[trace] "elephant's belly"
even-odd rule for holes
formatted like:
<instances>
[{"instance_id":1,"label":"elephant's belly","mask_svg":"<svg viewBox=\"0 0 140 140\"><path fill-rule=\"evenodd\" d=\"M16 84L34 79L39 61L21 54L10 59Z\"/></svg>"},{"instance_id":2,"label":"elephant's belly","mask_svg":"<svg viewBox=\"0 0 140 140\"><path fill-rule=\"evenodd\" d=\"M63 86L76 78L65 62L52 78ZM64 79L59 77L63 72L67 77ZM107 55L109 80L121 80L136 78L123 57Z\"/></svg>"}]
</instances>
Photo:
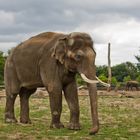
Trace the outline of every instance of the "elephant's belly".
<instances>
[{"instance_id":1,"label":"elephant's belly","mask_svg":"<svg viewBox=\"0 0 140 140\"><path fill-rule=\"evenodd\" d=\"M43 87L43 86L42 82L28 81L30 82L25 82L21 83L20 87L24 87L30 89L39 87Z\"/></svg>"}]
</instances>

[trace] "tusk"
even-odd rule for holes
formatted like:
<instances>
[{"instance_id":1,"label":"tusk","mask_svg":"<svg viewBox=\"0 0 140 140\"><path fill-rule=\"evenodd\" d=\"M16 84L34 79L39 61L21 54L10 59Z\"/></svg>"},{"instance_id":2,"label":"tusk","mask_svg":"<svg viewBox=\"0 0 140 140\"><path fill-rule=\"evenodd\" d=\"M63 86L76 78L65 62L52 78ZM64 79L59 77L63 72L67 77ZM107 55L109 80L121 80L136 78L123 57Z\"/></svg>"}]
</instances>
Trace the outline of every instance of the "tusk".
<instances>
[{"instance_id":1,"label":"tusk","mask_svg":"<svg viewBox=\"0 0 140 140\"><path fill-rule=\"evenodd\" d=\"M108 84L102 81L96 76L95 75L96 78L99 82L100 83L104 86L109 87L110 87L110 84Z\"/></svg>"},{"instance_id":2,"label":"tusk","mask_svg":"<svg viewBox=\"0 0 140 140\"><path fill-rule=\"evenodd\" d=\"M80 74L82 78L85 82L92 84L95 84L99 82L97 80L93 80L89 79L82 73Z\"/></svg>"},{"instance_id":3,"label":"tusk","mask_svg":"<svg viewBox=\"0 0 140 140\"><path fill-rule=\"evenodd\" d=\"M80 74L83 80L88 83L92 84L101 83L103 86L110 87L110 84L108 84L102 81L96 76L94 77L98 80L93 80L89 79L82 73Z\"/></svg>"}]
</instances>

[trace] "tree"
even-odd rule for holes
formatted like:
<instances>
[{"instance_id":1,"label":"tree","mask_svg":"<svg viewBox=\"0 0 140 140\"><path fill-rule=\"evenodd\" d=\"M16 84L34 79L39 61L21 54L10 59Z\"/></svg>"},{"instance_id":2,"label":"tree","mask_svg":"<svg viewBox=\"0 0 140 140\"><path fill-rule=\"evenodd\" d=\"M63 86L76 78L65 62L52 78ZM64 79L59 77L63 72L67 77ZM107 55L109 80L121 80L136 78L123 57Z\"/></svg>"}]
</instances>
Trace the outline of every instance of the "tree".
<instances>
[{"instance_id":1,"label":"tree","mask_svg":"<svg viewBox=\"0 0 140 140\"><path fill-rule=\"evenodd\" d=\"M4 53L0 51L0 84L3 84L4 82L4 70L5 58L3 54Z\"/></svg>"},{"instance_id":2,"label":"tree","mask_svg":"<svg viewBox=\"0 0 140 140\"><path fill-rule=\"evenodd\" d=\"M128 76L124 77L123 82L125 82L125 83L131 80L131 78L129 74Z\"/></svg>"},{"instance_id":3,"label":"tree","mask_svg":"<svg viewBox=\"0 0 140 140\"><path fill-rule=\"evenodd\" d=\"M137 68L134 64L130 62L126 62L125 66L126 65L127 72L128 70L128 75L130 75L131 79L134 80L137 78Z\"/></svg>"},{"instance_id":4,"label":"tree","mask_svg":"<svg viewBox=\"0 0 140 140\"><path fill-rule=\"evenodd\" d=\"M110 84L111 86L112 78L111 65L110 51L112 49L110 48L111 44L109 42L108 45L108 84ZM112 89L109 87L108 86L107 91L110 91Z\"/></svg>"},{"instance_id":5,"label":"tree","mask_svg":"<svg viewBox=\"0 0 140 140\"><path fill-rule=\"evenodd\" d=\"M105 65L101 66L96 66L96 75L98 76L103 74L103 75L107 77L108 75L108 67Z\"/></svg>"},{"instance_id":6,"label":"tree","mask_svg":"<svg viewBox=\"0 0 140 140\"><path fill-rule=\"evenodd\" d=\"M137 67L140 73L140 55L136 55L135 58L137 59L138 63L137 62Z\"/></svg>"},{"instance_id":7,"label":"tree","mask_svg":"<svg viewBox=\"0 0 140 140\"><path fill-rule=\"evenodd\" d=\"M116 77L117 81L122 82L124 77L128 75L125 64L123 63L117 65L112 67L112 76Z\"/></svg>"},{"instance_id":8,"label":"tree","mask_svg":"<svg viewBox=\"0 0 140 140\"><path fill-rule=\"evenodd\" d=\"M130 76L131 79L134 80L137 78L138 74L137 68L133 63L129 62L124 62L126 63L122 63L118 65L112 67L112 75L116 77L117 81L122 82L123 82L124 77Z\"/></svg>"},{"instance_id":9,"label":"tree","mask_svg":"<svg viewBox=\"0 0 140 140\"><path fill-rule=\"evenodd\" d=\"M139 63L140 61L140 55L136 55L135 58L136 58Z\"/></svg>"}]
</instances>

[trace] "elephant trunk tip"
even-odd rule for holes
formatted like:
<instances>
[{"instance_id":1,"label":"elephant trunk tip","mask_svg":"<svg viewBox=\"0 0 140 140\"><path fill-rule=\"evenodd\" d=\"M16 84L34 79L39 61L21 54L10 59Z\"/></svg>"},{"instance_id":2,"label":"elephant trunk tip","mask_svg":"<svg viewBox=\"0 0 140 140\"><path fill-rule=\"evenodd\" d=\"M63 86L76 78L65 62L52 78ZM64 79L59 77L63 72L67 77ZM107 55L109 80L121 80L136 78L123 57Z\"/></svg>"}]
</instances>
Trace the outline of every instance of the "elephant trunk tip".
<instances>
[{"instance_id":1,"label":"elephant trunk tip","mask_svg":"<svg viewBox=\"0 0 140 140\"><path fill-rule=\"evenodd\" d=\"M89 135L94 135L98 132L99 128L100 127L94 127L90 129Z\"/></svg>"}]
</instances>

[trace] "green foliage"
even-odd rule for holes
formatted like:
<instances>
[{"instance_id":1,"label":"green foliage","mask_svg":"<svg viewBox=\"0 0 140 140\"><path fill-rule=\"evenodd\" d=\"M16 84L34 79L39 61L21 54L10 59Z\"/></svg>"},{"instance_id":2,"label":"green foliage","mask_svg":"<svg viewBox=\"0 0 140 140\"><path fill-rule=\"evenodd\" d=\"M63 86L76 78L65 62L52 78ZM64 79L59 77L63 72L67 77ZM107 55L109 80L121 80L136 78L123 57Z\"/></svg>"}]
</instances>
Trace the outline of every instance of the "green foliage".
<instances>
[{"instance_id":1,"label":"green foliage","mask_svg":"<svg viewBox=\"0 0 140 140\"><path fill-rule=\"evenodd\" d=\"M96 69L96 75L98 76L103 74L103 75L107 77L108 73L108 67L105 65L101 66L97 66Z\"/></svg>"},{"instance_id":2,"label":"green foliage","mask_svg":"<svg viewBox=\"0 0 140 140\"><path fill-rule=\"evenodd\" d=\"M103 82L107 82L108 81L107 77L103 74L101 74L100 76L99 74L99 80L100 78Z\"/></svg>"},{"instance_id":3,"label":"green foliage","mask_svg":"<svg viewBox=\"0 0 140 140\"><path fill-rule=\"evenodd\" d=\"M135 57L138 62L136 65L137 65L137 69L138 69L140 73L140 55L136 55Z\"/></svg>"},{"instance_id":4,"label":"green foliage","mask_svg":"<svg viewBox=\"0 0 140 140\"><path fill-rule=\"evenodd\" d=\"M124 77L123 82L125 82L126 84L126 82L131 80L131 78L129 74L128 76Z\"/></svg>"},{"instance_id":5,"label":"green foliage","mask_svg":"<svg viewBox=\"0 0 140 140\"><path fill-rule=\"evenodd\" d=\"M108 82L108 78L103 74L101 74L100 76L99 74L99 79L103 80L102 81L107 83ZM116 86L118 82L117 81L116 77L112 77L111 80L111 84L114 86Z\"/></svg>"},{"instance_id":6,"label":"green foliage","mask_svg":"<svg viewBox=\"0 0 140 140\"><path fill-rule=\"evenodd\" d=\"M4 73L4 69L5 59L3 55L3 52L0 52L0 85L4 83L3 80L4 82L4 75L3 77Z\"/></svg>"},{"instance_id":7,"label":"green foliage","mask_svg":"<svg viewBox=\"0 0 140 140\"><path fill-rule=\"evenodd\" d=\"M130 76L132 79L136 79L138 71L137 72L137 68L134 64L130 62L125 62L127 63L122 63L118 65L112 67L112 76L115 76L117 80L117 81L122 82L123 82L124 77Z\"/></svg>"},{"instance_id":8,"label":"green foliage","mask_svg":"<svg viewBox=\"0 0 140 140\"><path fill-rule=\"evenodd\" d=\"M129 76L130 74L131 79L136 79L137 75L137 68L134 64L130 62L126 62L125 66L126 64L126 68L127 70Z\"/></svg>"},{"instance_id":9,"label":"green foliage","mask_svg":"<svg viewBox=\"0 0 140 140\"><path fill-rule=\"evenodd\" d=\"M118 64L120 65L113 66L112 69L112 76L115 76L118 81L122 81L123 77L127 76L126 69L125 65L123 64Z\"/></svg>"},{"instance_id":10,"label":"green foliage","mask_svg":"<svg viewBox=\"0 0 140 140\"><path fill-rule=\"evenodd\" d=\"M136 79L140 84L140 74Z\"/></svg>"},{"instance_id":11,"label":"green foliage","mask_svg":"<svg viewBox=\"0 0 140 140\"><path fill-rule=\"evenodd\" d=\"M112 77L111 82L112 85L115 86L118 84L116 77Z\"/></svg>"}]
</instances>

